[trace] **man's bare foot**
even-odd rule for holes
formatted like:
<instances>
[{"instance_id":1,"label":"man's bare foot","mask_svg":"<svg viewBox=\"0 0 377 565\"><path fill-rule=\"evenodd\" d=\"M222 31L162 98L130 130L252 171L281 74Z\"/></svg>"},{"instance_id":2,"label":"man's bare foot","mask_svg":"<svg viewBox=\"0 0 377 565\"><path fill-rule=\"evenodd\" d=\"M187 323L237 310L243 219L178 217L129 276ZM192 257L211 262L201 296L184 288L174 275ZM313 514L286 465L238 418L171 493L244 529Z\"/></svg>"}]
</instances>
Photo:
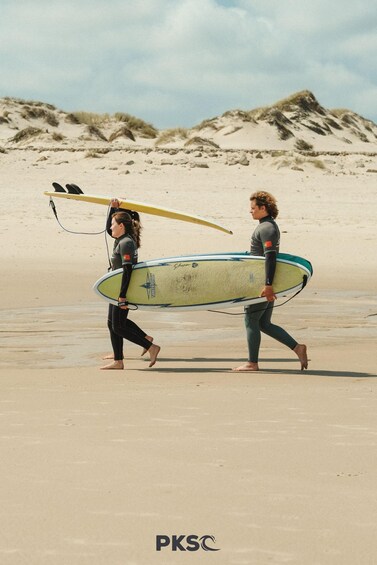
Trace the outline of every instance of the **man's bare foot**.
<instances>
[{"instance_id":1,"label":"man's bare foot","mask_svg":"<svg viewBox=\"0 0 377 565\"><path fill-rule=\"evenodd\" d=\"M146 339L152 343L153 343L153 337L149 336L145 336L145 340ZM144 348L141 354L141 356L145 355L145 354L148 350L149 349Z\"/></svg>"},{"instance_id":2,"label":"man's bare foot","mask_svg":"<svg viewBox=\"0 0 377 565\"><path fill-rule=\"evenodd\" d=\"M150 355L150 362L149 367L151 367L155 364L159 353L161 348L158 345L152 344L148 351L149 351Z\"/></svg>"},{"instance_id":3,"label":"man's bare foot","mask_svg":"<svg viewBox=\"0 0 377 565\"><path fill-rule=\"evenodd\" d=\"M233 372L250 372L259 371L259 368L258 363L251 362L247 362L247 363L241 366L232 369Z\"/></svg>"},{"instance_id":4,"label":"man's bare foot","mask_svg":"<svg viewBox=\"0 0 377 565\"><path fill-rule=\"evenodd\" d=\"M102 357L103 360L114 359L114 354L109 354Z\"/></svg>"},{"instance_id":5,"label":"man's bare foot","mask_svg":"<svg viewBox=\"0 0 377 565\"><path fill-rule=\"evenodd\" d=\"M303 344L297 344L293 350L295 352L299 359L301 364L301 370L307 369L308 367L307 347Z\"/></svg>"},{"instance_id":6,"label":"man's bare foot","mask_svg":"<svg viewBox=\"0 0 377 565\"><path fill-rule=\"evenodd\" d=\"M102 370L123 370L124 368L124 364L122 360L116 360L118 361L113 361L113 362L100 368Z\"/></svg>"}]
</instances>

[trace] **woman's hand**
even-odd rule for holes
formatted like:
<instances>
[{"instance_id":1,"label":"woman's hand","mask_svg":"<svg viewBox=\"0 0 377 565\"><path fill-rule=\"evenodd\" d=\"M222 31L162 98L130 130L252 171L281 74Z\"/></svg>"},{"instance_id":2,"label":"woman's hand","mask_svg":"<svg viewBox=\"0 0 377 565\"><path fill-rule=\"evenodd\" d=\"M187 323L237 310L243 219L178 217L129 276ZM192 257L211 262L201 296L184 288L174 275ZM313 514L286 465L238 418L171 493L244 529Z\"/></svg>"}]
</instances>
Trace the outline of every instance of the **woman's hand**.
<instances>
[{"instance_id":1,"label":"woman's hand","mask_svg":"<svg viewBox=\"0 0 377 565\"><path fill-rule=\"evenodd\" d=\"M129 308L128 303L126 299L126 298L119 297L118 300L118 305L121 309L128 310Z\"/></svg>"}]
</instances>

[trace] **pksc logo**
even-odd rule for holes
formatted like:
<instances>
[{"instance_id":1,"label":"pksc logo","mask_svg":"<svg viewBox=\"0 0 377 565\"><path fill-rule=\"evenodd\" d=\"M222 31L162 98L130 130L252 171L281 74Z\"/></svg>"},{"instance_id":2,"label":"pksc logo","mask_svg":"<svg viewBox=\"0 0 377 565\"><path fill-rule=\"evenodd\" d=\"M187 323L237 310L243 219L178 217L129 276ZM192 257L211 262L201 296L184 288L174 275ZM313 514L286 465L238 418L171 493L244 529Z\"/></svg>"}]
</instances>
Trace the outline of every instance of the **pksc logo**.
<instances>
[{"instance_id":1,"label":"pksc logo","mask_svg":"<svg viewBox=\"0 0 377 565\"><path fill-rule=\"evenodd\" d=\"M214 547L216 541L214 536L210 535L204 535L200 537L196 535L174 535L170 536L166 535L156 535L156 552L165 549L172 551L188 551L192 552L200 550L209 551L219 551L220 549Z\"/></svg>"}]
</instances>

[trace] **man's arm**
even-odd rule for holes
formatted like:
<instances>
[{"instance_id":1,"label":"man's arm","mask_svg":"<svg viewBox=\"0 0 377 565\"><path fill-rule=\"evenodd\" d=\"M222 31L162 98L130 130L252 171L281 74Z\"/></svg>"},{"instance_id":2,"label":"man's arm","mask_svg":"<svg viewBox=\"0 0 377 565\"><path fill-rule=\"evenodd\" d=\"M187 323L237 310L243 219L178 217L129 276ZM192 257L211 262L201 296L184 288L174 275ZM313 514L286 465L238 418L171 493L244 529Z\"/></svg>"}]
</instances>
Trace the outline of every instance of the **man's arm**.
<instances>
[{"instance_id":1,"label":"man's arm","mask_svg":"<svg viewBox=\"0 0 377 565\"><path fill-rule=\"evenodd\" d=\"M260 295L266 297L267 301L272 302L276 299L276 296L273 289L273 282L276 269L277 250L279 243L279 235L274 225L269 224L264 226L261 236L265 258L265 285Z\"/></svg>"},{"instance_id":2,"label":"man's arm","mask_svg":"<svg viewBox=\"0 0 377 565\"><path fill-rule=\"evenodd\" d=\"M270 251L265 254L265 285L260 295L266 297L267 301L272 302L276 299L276 295L274 294L273 287L273 281L275 273L276 267L276 251Z\"/></svg>"}]
</instances>

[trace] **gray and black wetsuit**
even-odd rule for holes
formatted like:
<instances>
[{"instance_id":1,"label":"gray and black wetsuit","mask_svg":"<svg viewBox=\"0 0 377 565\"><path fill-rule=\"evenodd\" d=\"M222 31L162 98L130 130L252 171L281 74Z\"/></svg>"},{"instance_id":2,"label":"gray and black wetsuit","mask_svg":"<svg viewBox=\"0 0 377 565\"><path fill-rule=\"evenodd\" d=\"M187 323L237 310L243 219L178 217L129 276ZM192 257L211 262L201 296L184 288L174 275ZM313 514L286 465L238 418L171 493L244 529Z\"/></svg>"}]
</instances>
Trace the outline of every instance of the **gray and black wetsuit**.
<instances>
[{"instance_id":1,"label":"gray and black wetsuit","mask_svg":"<svg viewBox=\"0 0 377 565\"><path fill-rule=\"evenodd\" d=\"M271 319L273 311L273 302L266 302L268 301L245 307L245 322L249 354L249 361L254 363L258 362L260 344L262 332L282 343L293 350L298 343L284 329L279 326L272 324ZM273 281L276 268L276 259L279 251L280 239L280 231L275 221L272 217L268 216L261 219L251 238L250 255L265 256L265 271L266 275L265 282L266 285L273 285Z\"/></svg>"},{"instance_id":2,"label":"gray and black wetsuit","mask_svg":"<svg viewBox=\"0 0 377 565\"><path fill-rule=\"evenodd\" d=\"M146 349L150 348L151 342L145 338L147 334L132 321L128 319L129 309L122 309L110 303L108 311L108 327L114 355L114 360L123 360L123 339L126 339ZM132 271L133 264L137 263L137 248L133 239L126 234L120 238L115 240L113 252L111 259L112 271L123 267L123 273L120 293L119 296L126 297L126 295Z\"/></svg>"}]
</instances>

